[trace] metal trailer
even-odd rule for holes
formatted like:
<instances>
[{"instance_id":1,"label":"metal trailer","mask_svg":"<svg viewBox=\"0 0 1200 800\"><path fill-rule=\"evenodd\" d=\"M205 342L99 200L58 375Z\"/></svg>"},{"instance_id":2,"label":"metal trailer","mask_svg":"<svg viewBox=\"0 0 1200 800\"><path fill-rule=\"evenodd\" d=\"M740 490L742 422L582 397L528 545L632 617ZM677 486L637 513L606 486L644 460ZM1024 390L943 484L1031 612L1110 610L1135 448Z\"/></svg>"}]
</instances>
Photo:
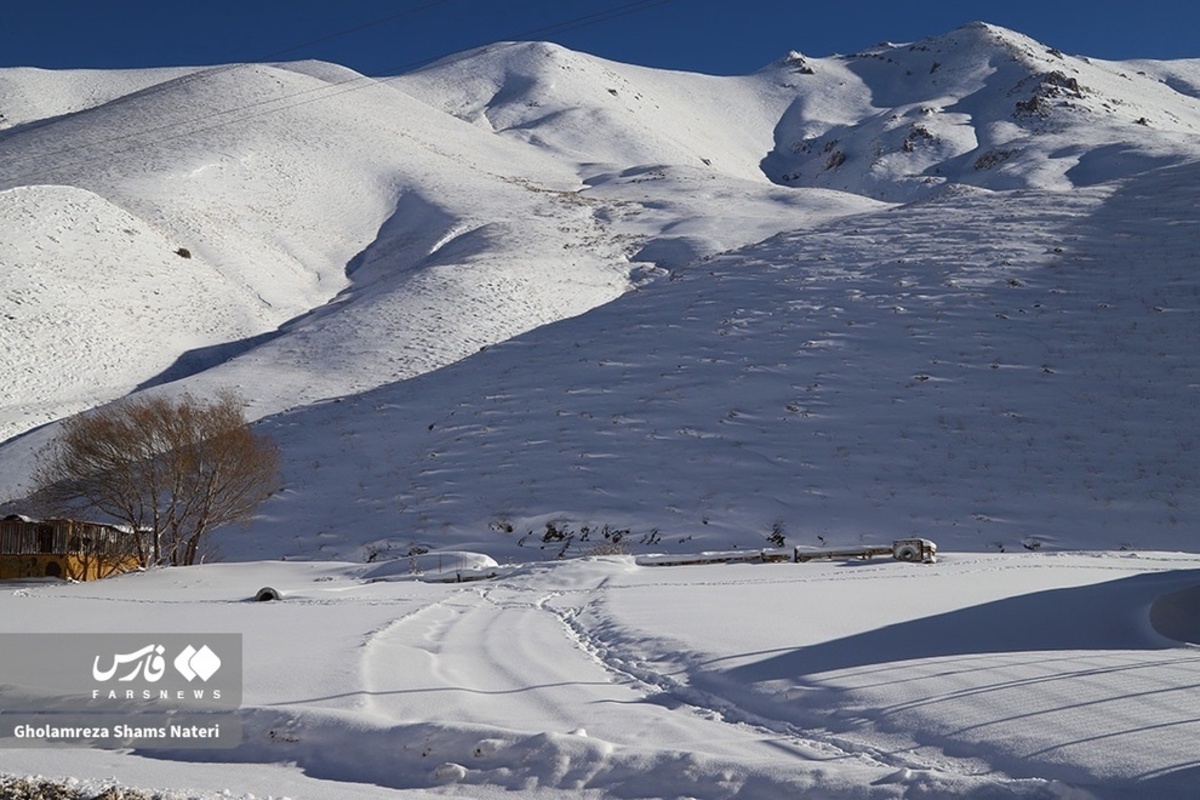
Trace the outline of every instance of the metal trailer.
<instances>
[{"instance_id":1,"label":"metal trailer","mask_svg":"<svg viewBox=\"0 0 1200 800\"><path fill-rule=\"evenodd\" d=\"M890 545L882 545L810 550L796 547L794 551L794 562L801 563L817 559L831 560L853 558L868 559L878 556L889 556L897 560L909 562L932 563L936 561L937 545L930 540L921 538L897 539Z\"/></svg>"}]
</instances>

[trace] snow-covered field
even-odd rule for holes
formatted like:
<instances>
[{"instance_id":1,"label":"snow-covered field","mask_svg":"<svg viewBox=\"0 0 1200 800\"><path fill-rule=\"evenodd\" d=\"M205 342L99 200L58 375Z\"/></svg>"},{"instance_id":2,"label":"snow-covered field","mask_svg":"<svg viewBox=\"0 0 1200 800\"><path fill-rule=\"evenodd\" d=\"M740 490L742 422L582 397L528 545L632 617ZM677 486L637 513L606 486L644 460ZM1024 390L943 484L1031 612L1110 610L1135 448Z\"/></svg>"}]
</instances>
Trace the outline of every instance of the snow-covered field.
<instances>
[{"instance_id":1,"label":"snow-covered field","mask_svg":"<svg viewBox=\"0 0 1200 800\"><path fill-rule=\"evenodd\" d=\"M1200 447L1196 185L1200 182L1200 60L1109 62L1068 55L1003 28L974 24L928 40L821 59L792 53L748 77L720 78L621 65L542 43L497 44L388 81L317 62L121 72L0 70L0 500L20 511L34 453L55 435L55 420L134 392L239 390L284 457L284 485L248 526L218 533L216 563L77 585L37 583L0 590L2 630L237 631L246 637L245 743L230 752L0 751L0 773L53 775L95 790L107 780L189 796L390 797L1182 797L1200 781L1195 693ZM930 567L892 561L642 568L632 554L889 542L912 534L936 539L945 557ZM413 578L488 560L498 577L462 585ZM283 603L245 603L264 584L284 591Z\"/></svg>"},{"instance_id":2,"label":"snow-covered field","mask_svg":"<svg viewBox=\"0 0 1200 800\"><path fill-rule=\"evenodd\" d=\"M0 593L0 610L9 632L76 630L242 632L245 650L244 743L232 751L132 752L10 750L0 755L3 771L105 780L189 796L330 798L447 796L779 798L784 797L1184 797L1197 781L1195 674L1200 640L1200 555L1092 552L1068 554L948 554L933 566L886 561L639 568L630 557L594 557L507 567L492 581L440 584L435 562L412 575L408 562L379 564L257 562L157 571L83 585L38 584ZM283 593L280 603L249 600L263 583ZM467 556L446 557L442 570L455 572Z\"/></svg>"}]
</instances>

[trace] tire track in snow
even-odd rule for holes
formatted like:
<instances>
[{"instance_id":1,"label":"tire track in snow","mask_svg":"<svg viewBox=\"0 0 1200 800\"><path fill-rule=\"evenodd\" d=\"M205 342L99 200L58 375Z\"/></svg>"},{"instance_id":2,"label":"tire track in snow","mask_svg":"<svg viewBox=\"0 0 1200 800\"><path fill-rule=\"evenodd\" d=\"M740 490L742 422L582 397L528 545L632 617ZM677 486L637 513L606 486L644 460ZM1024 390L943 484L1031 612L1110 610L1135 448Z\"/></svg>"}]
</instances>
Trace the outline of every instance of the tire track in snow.
<instances>
[{"instance_id":1,"label":"tire track in snow","mask_svg":"<svg viewBox=\"0 0 1200 800\"><path fill-rule=\"evenodd\" d=\"M368 708L378 716L398 722L417 720L490 728L536 735L586 730L588 736L618 745L658 750L660 742L670 742L673 749L725 759L778 763L782 753L803 769L834 761L870 768L894 768L896 762L858 748L848 749L800 731L759 719L611 653L579 620L579 611L603 589L603 583L561 590L536 589L511 581L456 591L449 597L383 628L370 639L361 665Z\"/></svg>"}]
</instances>

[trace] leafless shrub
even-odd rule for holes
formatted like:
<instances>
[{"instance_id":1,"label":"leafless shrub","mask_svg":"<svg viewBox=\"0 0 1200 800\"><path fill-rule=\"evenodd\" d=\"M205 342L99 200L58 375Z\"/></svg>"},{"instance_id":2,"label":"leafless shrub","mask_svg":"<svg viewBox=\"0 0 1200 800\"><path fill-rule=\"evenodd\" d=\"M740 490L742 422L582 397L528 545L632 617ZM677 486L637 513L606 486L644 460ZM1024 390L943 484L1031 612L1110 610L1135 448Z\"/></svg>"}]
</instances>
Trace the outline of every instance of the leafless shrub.
<instances>
[{"instance_id":1,"label":"leafless shrub","mask_svg":"<svg viewBox=\"0 0 1200 800\"><path fill-rule=\"evenodd\" d=\"M258 506L278 486L278 454L273 442L249 429L240 397L226 390L209 403L185 394L182 398L140 397L123 400L65 421L59 436L39 454L34 471L35 502L63 516L100 515L118 521L143 534L137 537L138 557L146 565L192 565L202 556L208 535L218 527L249 518Z\"/></svg>"}]
</instances>

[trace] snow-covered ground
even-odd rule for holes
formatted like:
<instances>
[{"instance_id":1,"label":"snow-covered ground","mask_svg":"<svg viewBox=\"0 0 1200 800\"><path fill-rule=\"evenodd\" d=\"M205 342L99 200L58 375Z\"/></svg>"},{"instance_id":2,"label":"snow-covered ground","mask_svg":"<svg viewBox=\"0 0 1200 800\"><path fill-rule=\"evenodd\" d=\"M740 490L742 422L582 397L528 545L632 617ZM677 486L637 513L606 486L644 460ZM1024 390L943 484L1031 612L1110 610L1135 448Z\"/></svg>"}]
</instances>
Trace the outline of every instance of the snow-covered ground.
<instances>
[{"instance_id":1,"label":"snow-covered ground","mask_svg":"<svg viewBox=\"0 0 1200 800\"><path fill-rule=\"evenodd\" d=\"M0 751L0 770L177 790L203 797L541 796L650 797L1175 797L1198 780L1193 690L1200 468L1196 185L1200 182L1200 60L1107 62L1068 55L999 27L975 24L923 41L819 59L794 52L750 76L723 78L630 67L540 43L501 43L386 81L317 62L121 72L0 70L0 499L20 511L34 457L62 417L135 392L239 390L282 452L284 486L247 526L218 532L215 557L230 562L82 585L38 584L0 590L3 630L240 630L247 642L245 743L229 753ZM885 562L639 568L627 554L878 543L913 534L937 540L946 556L934 567ZM485 564L495 579L456 586L412 579L412 571ZM284 590L284 603L243 603L263 584Z\"/></svg>"},{"instance_id":2,"label":"snow-covered ground","mask_svg":"<svg viewBox=\"0 0 1200 800\"><path fill-rule=\"evenodd\" d=\"M1200 641L1200 556L1179 553L947 554L934 566L890 561L639 568L625 555L502 567L491 581L435 584L436 564L375 564L258 562L155 571L85 585L31 584L0 594L7 632L78 630L241 632L245 650L244 742L234 750L137 752L14 750L0 752L0 771L80 779L86 788L110 782L191 796L327 798L452 796L773 798L803 796L836 798L963 797L1089 798L1184 797L1197 778L1194 644ZM264 583L284 594L280 602L249 601ZM461 553L441 566L451 572L468 562Z\"/></svg>"}]
</instances>

